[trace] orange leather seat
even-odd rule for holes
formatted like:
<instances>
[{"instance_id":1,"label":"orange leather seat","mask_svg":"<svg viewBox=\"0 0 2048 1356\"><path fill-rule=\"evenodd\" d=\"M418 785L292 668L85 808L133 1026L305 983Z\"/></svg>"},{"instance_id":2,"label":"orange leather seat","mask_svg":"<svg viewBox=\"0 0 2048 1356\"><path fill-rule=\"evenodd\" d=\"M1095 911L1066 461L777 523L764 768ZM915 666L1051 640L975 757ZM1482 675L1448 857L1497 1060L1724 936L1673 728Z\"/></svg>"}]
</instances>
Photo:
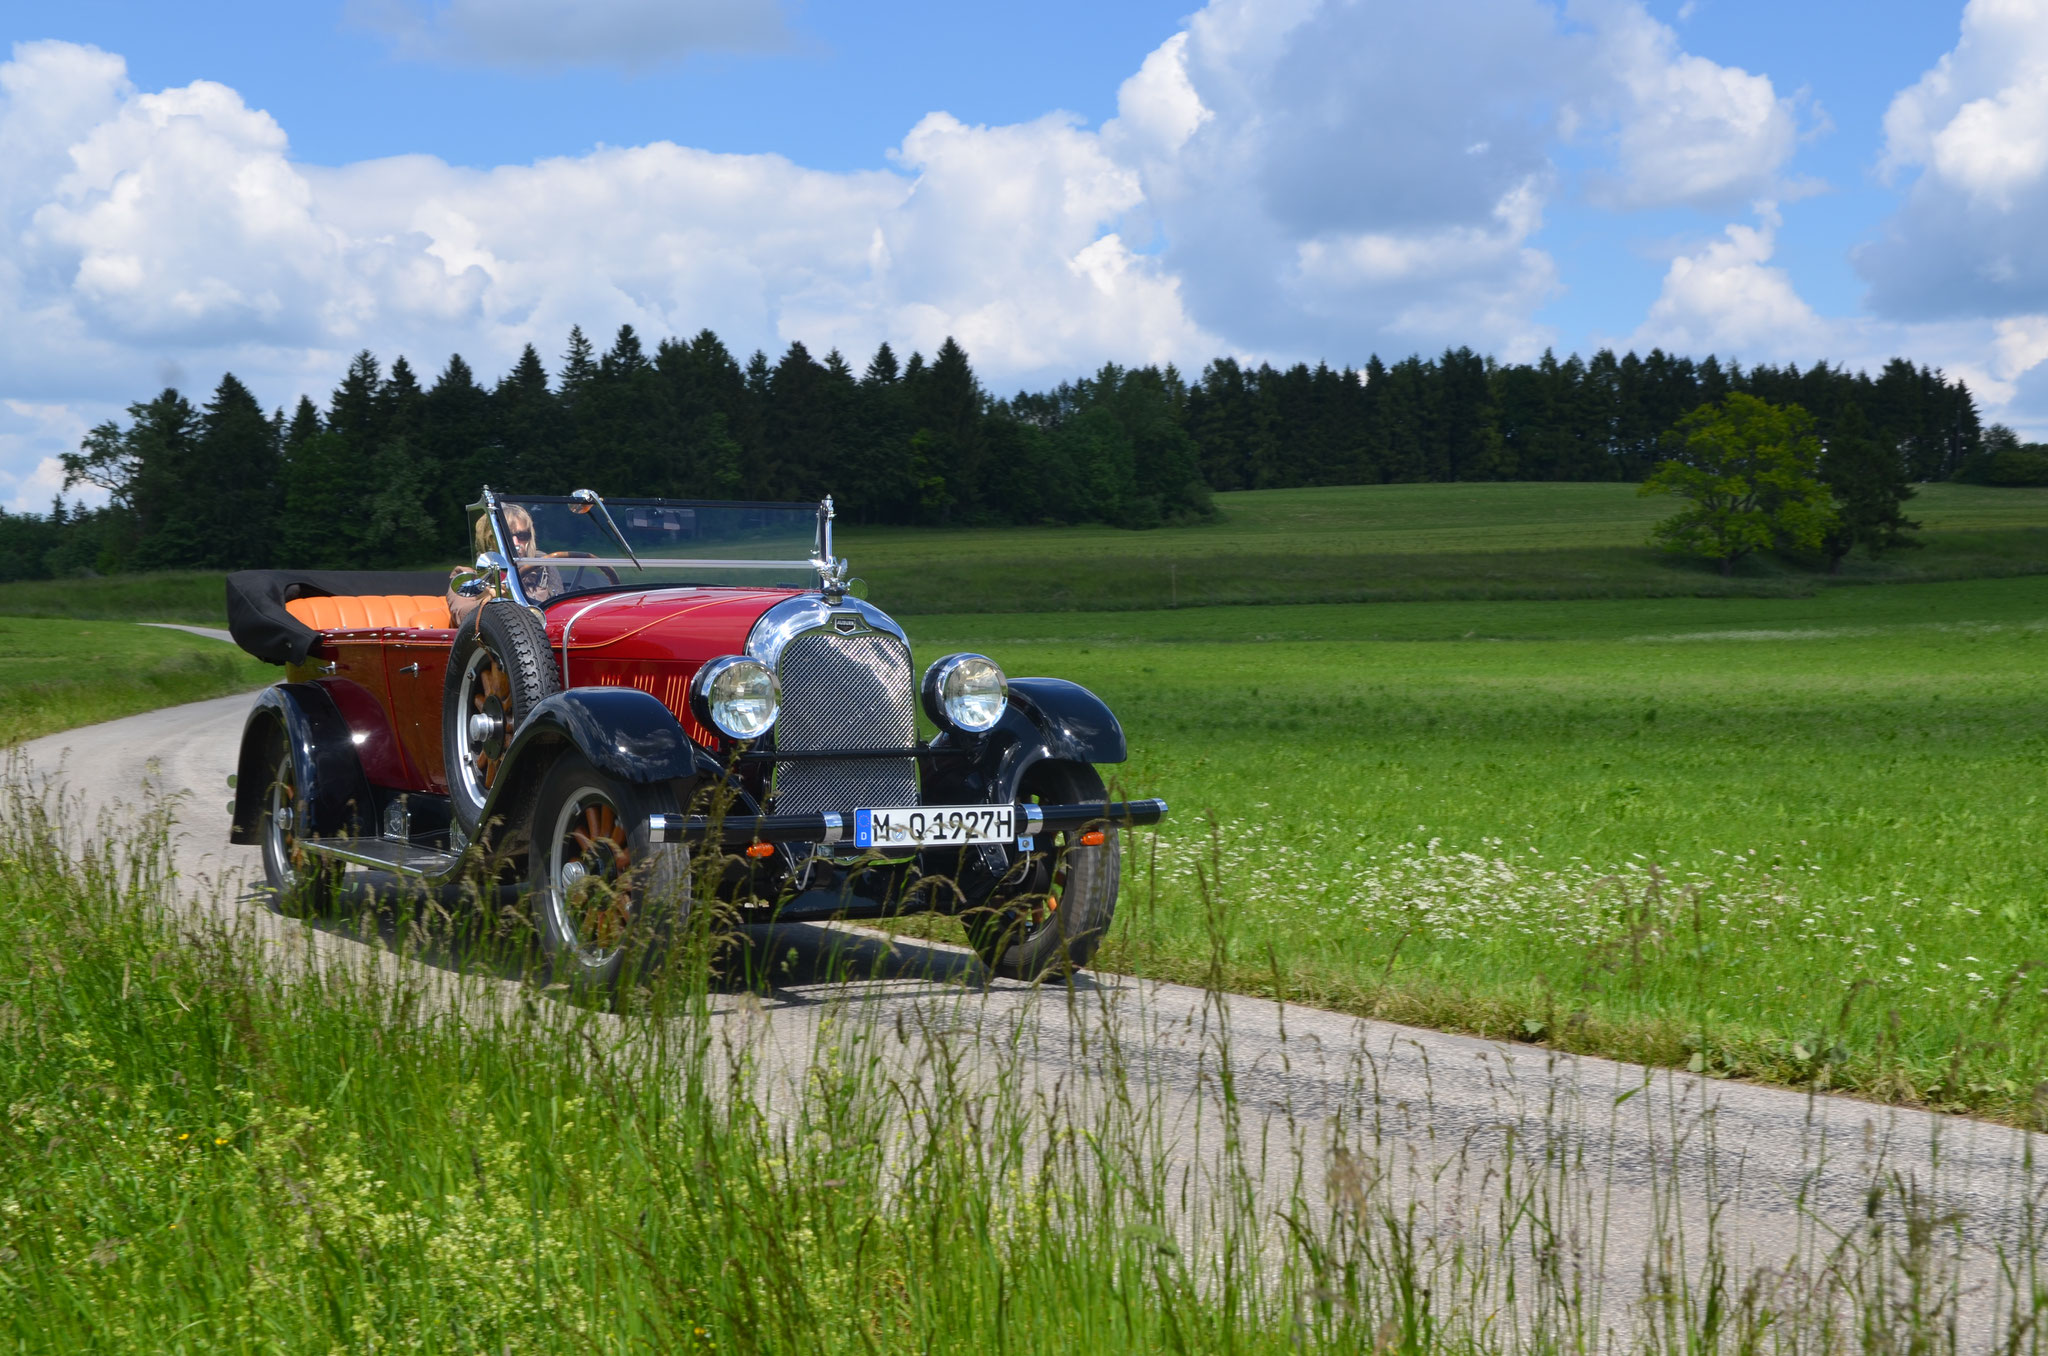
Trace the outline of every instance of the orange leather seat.
<instances>
[{"instance_id":1,"label":"orange leather seat","mask_svg":"<svg viewBox=\"0 0 2048 1356\"><path fill-rule=\"evenodd\" d=\"M377 629L447 629L452 625L448 604L444 596L388 595L307 597L287 601L286 609L295 618L310 628L321 631Z\"/></svg>"}]
</instances>

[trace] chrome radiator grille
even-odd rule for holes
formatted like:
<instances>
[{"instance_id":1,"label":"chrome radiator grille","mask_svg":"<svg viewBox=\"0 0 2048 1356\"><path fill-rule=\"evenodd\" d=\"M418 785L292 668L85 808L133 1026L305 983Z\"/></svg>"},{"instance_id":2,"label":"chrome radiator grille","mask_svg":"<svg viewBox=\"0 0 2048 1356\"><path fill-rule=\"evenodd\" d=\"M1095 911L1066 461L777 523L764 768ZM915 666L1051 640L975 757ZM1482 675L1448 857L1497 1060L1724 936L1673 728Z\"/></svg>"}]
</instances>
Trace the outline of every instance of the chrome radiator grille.
<instances>
[{"instance_id":1,"label":"chrome radiator grille","mask_svg":"<svg viewBox=\"0 0 2048 1356\"><path fill-rule=\"evenodd\" d=\"M909 651L896 637L874 631L846 637L826 630L795 636L782 651L778 671L782 705L776 726L777 749L788 752L849 748L914 748L917 733ZM916 760L906 757L789 762L777 765L774 808L777 813L850 812L856 808L917 805L919 801Z\"/></svg>"}]
</instances>

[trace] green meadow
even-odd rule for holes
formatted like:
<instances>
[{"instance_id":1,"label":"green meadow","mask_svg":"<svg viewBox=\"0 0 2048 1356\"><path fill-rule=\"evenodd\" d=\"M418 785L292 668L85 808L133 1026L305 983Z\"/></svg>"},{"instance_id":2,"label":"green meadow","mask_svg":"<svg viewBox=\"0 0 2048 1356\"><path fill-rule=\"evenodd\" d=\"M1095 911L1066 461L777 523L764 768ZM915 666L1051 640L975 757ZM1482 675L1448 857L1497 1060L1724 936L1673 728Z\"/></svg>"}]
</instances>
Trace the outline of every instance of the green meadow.
<instances>
[{"instance_id":1,"label":"green meadow","mask_svg":"<svg viewBox=\"0 0 2048 1356\"><path fill-rule=\"evenodd\" d=\"M2048 718L2048 491L1929 485L1911 505L1926 545L1829 576L1765 559L1726 577L1644 546L1649 525L1671 506L1615 484L1346 486L1222 495L1217 523L1140 533L1086 527L907 532L841 524L840 544L880 605L905 618L922 659L959 647L990 652L1012 673L1056 673L1095 687L1117 709L1133 741L1126 788L1174 802L1172 822L1133 844L1118 928L1100 963L1172 978L1200 977L1223 942L1232 984L1317 1004L1731 1075L1829 1086L2048 1125L2048 855L2041 815ZM272 672L210 642L137 627L0 619L0 738L253 685ZM5 585L0 610L66 618L130 615L219 622L219 575Z\"/></svg>"},{"instance_id":2,"label":"green meadow","mask_svg":"<svg viewBox=\"0 0 2048 1356\"><path fill-rule=\"evenodd\" d=\"M1852 557L1835 578L1769 560L1746 560L1732 578L1647 546L1649 527L1673 510L1670 500L1642 497L1623 483L1393 484L1245 492L1216 495L1216 522L1138 532L1098 526L934 529L869 528L841 521L836 542L877 603L900 615L961 612L1119 611L1211 606L1405 600L1806 595L1836 584L2048 574L2048 491L1943 484L1923 486L1908 510L1923 524L1922 547L1874 562ZM0 583L0 615L224 623L223 574L169 571L158 575Z\"/></svg>"},{"instance_id":3,"label":"green meadow","mask_svg":"<svg viewBox=\"0 0 2048 1356\"><path fill-rule=\"evenodd\" d=\"M0 615L0 746L50 732L253 688L275 680L279 671L216 639L124 621L81 621Z\"/></svg>"},{"instance_id":4,"label":"green meadow","mask_svg":"<svg viewBox=\"0 0 2048 1356\"><path fill-rule=\"evenodd\" d=\"M1171 800L1171 823L1134 843L1108 966L1185 979L1204 974L1217 940L1227 945L1232 985L1325 1006L1718 1073L1822 1085L2027 1120L2048 1105L2048 847L2042 817L2048 722L2048 579L2027 578L1835 588L1804 597L1423 603L914 618L919 654L981 648L1015 673L1058 673L1095 688L1120 713L1134 750L1121 775L1128 792Z\"/></svg>"}]
</instances>

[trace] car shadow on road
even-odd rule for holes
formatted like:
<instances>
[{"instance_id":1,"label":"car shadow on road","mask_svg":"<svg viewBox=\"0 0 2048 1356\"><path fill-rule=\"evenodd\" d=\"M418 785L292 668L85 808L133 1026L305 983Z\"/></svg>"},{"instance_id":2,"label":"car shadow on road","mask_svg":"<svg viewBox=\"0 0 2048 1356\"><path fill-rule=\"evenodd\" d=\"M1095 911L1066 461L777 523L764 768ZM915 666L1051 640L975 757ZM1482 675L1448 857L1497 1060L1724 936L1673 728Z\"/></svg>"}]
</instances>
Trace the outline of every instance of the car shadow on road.
<instances>
[{"instance_id":1,"label":"car shadow on road","mask_svg":"<svg viewBox=\"0 0 2048 1356\"><path fill-rule=\"evenodd\" d=\"M973 991L1012 984L993 979L975 956L962 948L885 934L868 928L808 921L738 926L720 946L710 991L715 995L754 994L782 1007L824 1002L848 984L871 983L923 993L936 986ZM518 890L502 889L482 908L458 886L427 893L415 882L380 872L350 871L331 913L302 921L320 931L385 950L405 953L423 964L449 972L520 983L535 976L537 959ZM258 885L253 900L268 908L271 893ZM1076 987L1093 989L1097 984L1084 974L1073 977Z\"/></svg>"}]
</instances>

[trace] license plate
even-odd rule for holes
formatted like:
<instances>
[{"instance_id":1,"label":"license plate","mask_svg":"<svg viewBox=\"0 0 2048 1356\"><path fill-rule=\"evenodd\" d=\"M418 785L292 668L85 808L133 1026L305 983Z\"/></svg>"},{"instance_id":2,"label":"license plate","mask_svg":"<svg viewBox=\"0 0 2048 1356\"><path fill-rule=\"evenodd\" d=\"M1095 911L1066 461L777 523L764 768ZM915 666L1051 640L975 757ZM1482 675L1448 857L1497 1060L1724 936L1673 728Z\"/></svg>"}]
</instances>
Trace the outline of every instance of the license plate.
<instances>
[{"instance_id":1,"label":"license plate","mask_svg":"<svg viewBox=\"0 0 2048 1356\"><path fill-rule=\"evenodd\" d=\"M854 846L861 848L945 846L1014 842L1017 838L1015 806L973 806L856 809L854 817Z\"/></svg>"}]
</instances>

